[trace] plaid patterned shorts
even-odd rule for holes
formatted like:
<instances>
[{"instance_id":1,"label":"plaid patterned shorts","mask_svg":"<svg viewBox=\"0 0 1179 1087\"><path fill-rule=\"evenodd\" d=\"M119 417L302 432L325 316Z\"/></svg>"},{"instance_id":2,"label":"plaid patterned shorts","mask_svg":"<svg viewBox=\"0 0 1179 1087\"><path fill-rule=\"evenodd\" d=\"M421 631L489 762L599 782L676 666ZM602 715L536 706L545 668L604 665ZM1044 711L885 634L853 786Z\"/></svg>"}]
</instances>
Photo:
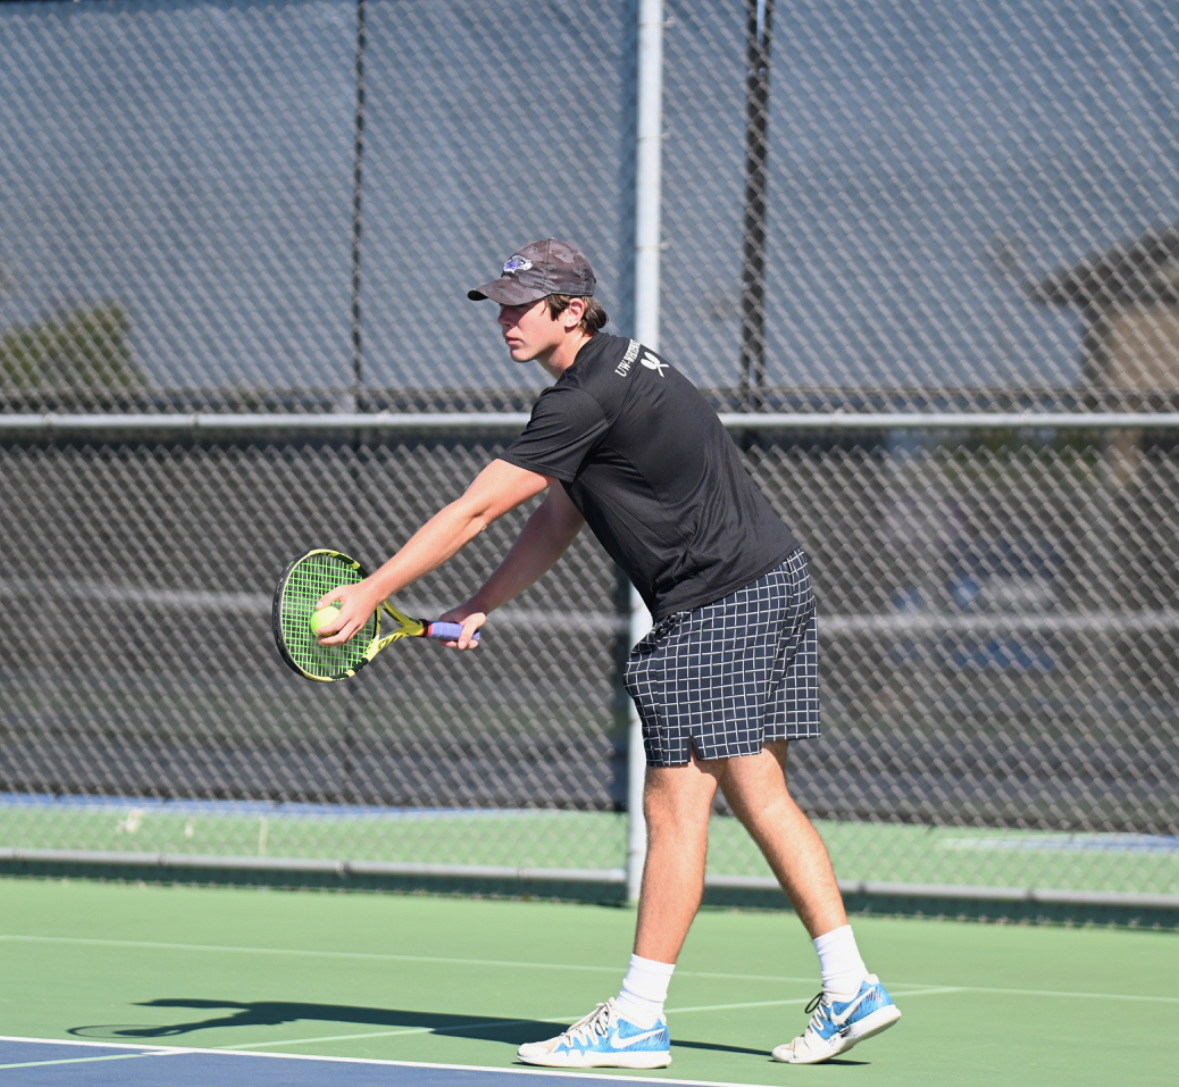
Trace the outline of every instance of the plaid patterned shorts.
<instances>
[{"instance_id":1,"label":"plaid patterned shorts","mask_svg":"<svg viewBox=\"0 0 1179 1087\"><path fill-rule=\"evenodd\" d=\"M798 550L775 569L719 601L666 617L631 650L625 672L625 685L639 710L647 764L658 768L688 763L692 747L701 760L756 754L767 741L816 737L819 731L816 607L804 553Z\"/></svg>"}]
</instances>

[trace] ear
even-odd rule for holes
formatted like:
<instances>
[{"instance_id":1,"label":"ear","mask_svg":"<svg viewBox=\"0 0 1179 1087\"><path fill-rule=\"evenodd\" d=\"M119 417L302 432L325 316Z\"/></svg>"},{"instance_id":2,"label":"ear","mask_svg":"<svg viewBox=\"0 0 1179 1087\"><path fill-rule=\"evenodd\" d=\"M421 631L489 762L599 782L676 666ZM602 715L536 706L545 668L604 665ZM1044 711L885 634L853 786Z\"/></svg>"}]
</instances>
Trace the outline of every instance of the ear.
<instances>
[{"instance_id":1,"label":"ear","mask_svg":"<svg viewBox=\"0 0 1179 1087\"><path fill-rule=\"evenodd\" d=\"M571 331L579 325L587 310L586 300L581 297L571 297L566 307L560 316L563 326L567 331Z\"/></svg>"}]
</instances>

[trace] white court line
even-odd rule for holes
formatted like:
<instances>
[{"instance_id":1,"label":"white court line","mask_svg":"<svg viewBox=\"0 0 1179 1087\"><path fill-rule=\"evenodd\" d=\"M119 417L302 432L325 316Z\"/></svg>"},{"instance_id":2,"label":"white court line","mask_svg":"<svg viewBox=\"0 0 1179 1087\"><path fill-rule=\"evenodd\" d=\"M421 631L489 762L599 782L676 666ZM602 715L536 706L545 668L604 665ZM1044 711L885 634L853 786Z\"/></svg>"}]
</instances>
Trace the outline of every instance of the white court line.
<instances>
[{"instance_id":1,"label":"white court line","mask_svg":"<svg viewBox=\"0 0 1179 1087\"><path fill-rule=\"evenodd\" d=\"M279 1046L311 1044L424 1034L456 1034L488 1026L508 1026L518 1023L551 1023L556 1025L567 1024L580 1018L583 1012L571 1015L545 1017L540 1019L496 1020L469 1023L450 1027L421 1027L375 1032L356 1033L260 1043L247 1043L219 1048L231 1050L247 1050L258 1045ZM667 1008L668 1018L684 1014L737 1010L754 1008L800 1006L807 1004L811 997L767 1001L732 1003ZM958 992L960 987L940 987L897 992L903 998Z\"/></svg>"},{"instance_id":2,"label":"white court line","mask_svg":"<svg viewBox=\"0 0 1179 1087\"><path fill-rule=\"evenodd\" d=\"M497 960L368 952L332 951L309 949L269 948L223 945L190 944L167 942L8 934L0 934L0 941L61 943L89 946L264 955L271 955L384 962L409 962L480 967L574 971L617 974L618 966ZM811 983L816 979L812 976L762 975L681 970L677 976L728 980Z\"/></svg>"},{"instance_id":3,"label":"white court line","mask_svg":"<svg viewBox=\"0 0 1179 1087\"><path fill-rule=\"evenodd\" d=\"M497 1019L488 1021L475 1022L449 1027L419 1027L373 1032L354 1033L287 1040L279 1040L260 1043L245 1043L218 1047L219 1050L244 1051L263 1046L272 1048L297 1045L320 1044L331 1042L348 1041L430 1034L442 1035L451 1034L460 1034L466 1031L492 1026L510 1026L535 1022L550 1022L550 1020L518 1019ZM566 1022L565 1018L554 1022ZM571 1021L581 1017L573 1016Z\"/></svg>"},{"instance_id":4,"label":"white court line","mask_svg":"<svg viewBox=\"0 0 1179 1087\"><path fill-rule=\"evenodd\" d=\"M40 1067L54 1065L71 1065L85 1063L134 1059L151 1056L163 1056L172 1054L150 1051L132 1053L116 1054L88 1057L78 1057L49 1060L24 1062L7 1064L0 1064L0 1071L24 1068Z\"/></svg>"},{"instance_id":5,"label":"white court line","mask_svg":"<svg viewBox=\"0 0 1179 1087\"><path fill-rule=\"evenodd\" d=\"M400 954L299 949L261 948L234 946L10 934L0 934L0 941L56 943L138 949L273 955L387 962L410 962L477 967L574 971L617 974L619 967L577 964L404 955ZM913 985L919 991L947 991L1001 995L1120 1000L1134 1002L1179 1004L1179 996L991 987L964 985L949 987L926 982L903 982L891 977L887 983L896 996L908 996L909 992L900 986ZM814 976L762 975L681 970L676 977L754 981L772 983L793 982L814 983Z\"/></svg>"},{"instance_id":6,"label":"white court line","mask_svg":"<svg viewBox=\"0 0 1179 1087\"><path fill-rule=\"evenodd\" d=\"M1048 990L974 986L964 985L945 990L949 992L961 992L971 994L1057 998L1092 999L1103 999L1150 1003L1179 1004L1179 996L1094 992L1063 990ZM910 993L899 989L893 990L890 983L890 989L896 996L907 997Z\"/></svg>"},{"instance_id":7,"label":"white court line","mask_svg":"<svg viewBox=\"0 0 1179 1087\"><path fill-rule=\"evenodd\" d=\"M134 1052L65 1058L0 1064L0 1071L55 1065L90 1063L155 1056L172 1056L193 1051L187 1048L151 1047L135 1047L121 1043L104 1043L73 1040L42 1039L18 1037L0 1036L0 1042L28 1043L58 1046L80 1046L134 1049Z\"/></svg>"},{"instance_id":8,"label":"white court line","mask_svg":"<svg viewBox=\"0 0 1179 1087\"><path fill-rule=\"evenodd\" d=\"M223 1049L153 1047L152 1051L129 1053L124 1056L154 1056L216 1054L256 1059L312 1061L346 1064L358 1064L397 1068L415 1068L505 1074L518 1076L576 1078L590 1084L607 1082L588 1070L547 1069L383 1060L374 1058L357 1058L263 1052L246 1052L228 1053ZM610 1073L608 1082L659 1083L682 1087L751 1087L751 1085L724 1081L659 1078L656 1082L646 1077L638 1077ZM7 1042L70 1046L90 1046L108 1048L138 1048L125 1044L37 1038L0 1035L0 1043ZM76 1061L51 1061L44 1064L65 1063L112 1058L81 1058ZM0 1070L9 1067L26 1067L31 1065L0 1066Z\"/></svg>"},{"instance_id":9,"label":"white court line","mask_svg":"<svg viewBox=\"0 0 1179 1087\"><path fill-rule=\"evenodd\" d=\"M764 1007L788 1007L808 1004L813 997L796 998L779 1000L692 1006L668 1009L668 1015L736 1010ZM898 998L905 998L952 993L964 991L963 987L955 986L942 986L909 990L889 989Z\"/></svg>"}]
</instances>

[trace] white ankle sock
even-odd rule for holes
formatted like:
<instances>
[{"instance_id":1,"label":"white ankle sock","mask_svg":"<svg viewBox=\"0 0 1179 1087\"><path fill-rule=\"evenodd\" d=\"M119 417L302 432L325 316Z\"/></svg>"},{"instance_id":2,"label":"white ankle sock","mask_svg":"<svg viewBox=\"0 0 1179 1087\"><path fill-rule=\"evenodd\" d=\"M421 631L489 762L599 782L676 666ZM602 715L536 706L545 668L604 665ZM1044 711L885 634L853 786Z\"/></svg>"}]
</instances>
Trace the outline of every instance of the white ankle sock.
<instances>
[{"instance_id":1,"label":"white ankle sock","mask_svg":"<svg viewBox=\"0 0 1179 1087\"><path fill-rule=\"evenodd\" d=\"M856 994L869 972L860 955L852 929L848 924L815 938L813 944L819 957L823 989L828 994L841 999L848 999Z\"/></svg>"},{"instance_id":2,"label":"white ankle sock","mask_svg":"<svg viewBox=\"0 0 1179 1087\"><path fill-rule=\"evenodd\" d=\"M662 1017L670 980L675 969L674 965L646 959L632 954L628 971L616 1002L619 1012L627 1019L645 1027L654 1025L655 1021Z\"/></svg>"}]
</instances>

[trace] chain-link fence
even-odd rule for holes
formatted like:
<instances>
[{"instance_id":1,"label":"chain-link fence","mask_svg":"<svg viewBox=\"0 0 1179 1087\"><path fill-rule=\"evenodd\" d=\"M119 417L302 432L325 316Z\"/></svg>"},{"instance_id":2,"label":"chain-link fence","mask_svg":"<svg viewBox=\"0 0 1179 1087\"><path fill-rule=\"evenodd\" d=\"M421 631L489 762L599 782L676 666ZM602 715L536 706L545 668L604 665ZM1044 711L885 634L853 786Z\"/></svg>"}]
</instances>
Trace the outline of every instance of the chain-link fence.
<instances>
[{"instance_id":1,"label":"chain-link fence","mask_svg":"<svg viewBox=\"0 0 1179 1087\"><path fill-rule=\"evenodd\" d=\"M1179 895L1173 678L1179 622L1171 543L1179 526L1179 18L1168 4L786 2L623 4L601 10L555 0L484 6L468 0L150 3L0 5L0 182L0 454L9 635L0 647L0 821L10 856L154 854L535 871L614 880L626 860L627 710L616 675L628 639L626 589L595 542L583 538L550 576L498 615L474 655L400 646L349 685L307 685L282 668L269 638L269 592L286 559L312 545L334 545L376 564L508 442L541 384L502 354L489 310L464 299L525 239L574 237L593 258L615 331L638 324L636 276L638 93L648 78L637 28L655 9L663 26L660 349L714 398L757 479L809 550L821 606L825 739L794 745L791 773L800 801L821 820L843 879L864 884L1007 886ZM508 516L403 602L424 613L455 603L495 564L521 522ZM718 879L762 872L721 814L710 866Z\"/></svg>"}]
</instances>

